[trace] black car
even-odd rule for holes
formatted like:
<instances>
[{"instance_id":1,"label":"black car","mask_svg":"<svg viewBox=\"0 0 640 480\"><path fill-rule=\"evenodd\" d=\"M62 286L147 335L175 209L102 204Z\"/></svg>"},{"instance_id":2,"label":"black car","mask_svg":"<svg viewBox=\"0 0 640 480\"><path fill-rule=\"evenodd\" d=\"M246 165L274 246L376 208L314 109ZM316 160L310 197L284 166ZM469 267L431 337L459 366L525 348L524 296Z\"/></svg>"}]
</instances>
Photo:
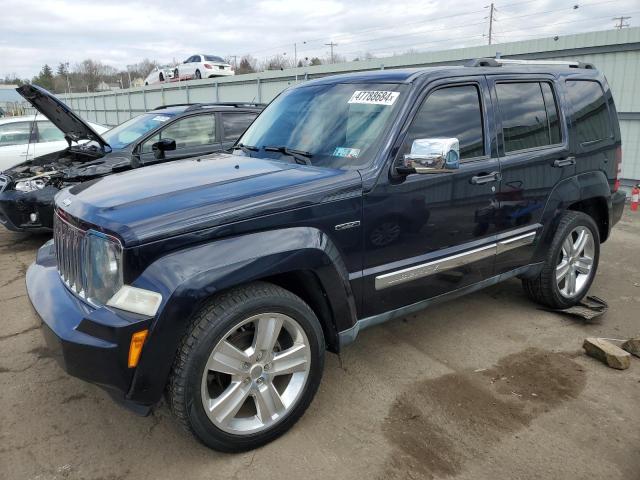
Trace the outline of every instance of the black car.
<instances>
[{"instance_id":1,"label":"black car","mask_svg":"<svg viewBox=\"0 0 640 480\"><path fill-rule=\"evenodd\" d=\"M41 318L48 343L68 373L106 388L117 400L144 414L166 394L177 419L207 446L224 451L240 451L263 445L287 431L309 406L321 381L325 351L337 352L355 340L361 330L514 277L521 278L527 295L547 307L564 308L577 304L589 290L598 266L600 247L622 215L625 197L617 188L621 162L621 139L613 98L604 76L589 64L512 64L508 61L479 60L463 66L365 72L323 78L297 85L279 95L238 140L233 154L216 154L107 177L62 191L57 195L54 240L42 247L27 274L28 295Z\"/></svg>"},{"instance_id":2,"label":"black car","mask_svg":"<svg viewBox=\"0 0 640 480\"><path fill-rule=\"evenodd\" d=\"M59 100L42 88L32 85L25 85L16 90L63 132L70 146L65 150L41 156L20 164L0 174L0 224L13 231L34 232L50 231L53 226L53 200L58 191L66 187L122 171L195 156L208 154L230 148L262 109L263 105L248 103L185 104L162 106L133 118L100 135Z\"/></svg>"}]
</instances>

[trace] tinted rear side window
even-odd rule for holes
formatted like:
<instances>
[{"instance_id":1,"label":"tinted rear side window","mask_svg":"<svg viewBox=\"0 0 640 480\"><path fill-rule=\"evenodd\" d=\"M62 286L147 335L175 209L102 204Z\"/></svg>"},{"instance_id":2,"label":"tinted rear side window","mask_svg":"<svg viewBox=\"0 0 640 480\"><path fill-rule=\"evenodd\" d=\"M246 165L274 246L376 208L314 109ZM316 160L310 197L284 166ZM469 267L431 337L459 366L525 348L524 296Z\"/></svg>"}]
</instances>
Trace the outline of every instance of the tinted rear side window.
<instances>
[{"instance_id":1,"label":"tinted rear side window","mask_svg":"<svg viewBox=\"0 0 640 480\"><path fill-rule=\"evenodd\" d=\"M496 85L498 100L502 123L505 152L509 152L546 146L560 143L560 127L558 117L558 112L550 85L546 83L530 82L504 83ZM547 92L543 96L543 91Z\"/></svg>"},{"instance_id":2,"label":"tinted rear side window","mask_svg":"<svg viewBox=\"0 0 640 480\"><path fill-rule=\"evenodd\" d=\"M611 137L612 133L610 115L606 103L602 86L597 81L577 80L566 81L568 98L573 110L573 123L575 126L576 134L578 143L582 144L597 141Z\"/></svg>"},{"instance_id":3,"label":"tinted rear side window","mask_svg":"<svg viewBox=\"0 0 640 480\"><path fill-rule=\"evenodd\" d=\"M257 114L253 113L230 113L228 114L222 114L222 121L224 129L224 140L230 141L231 140L235 141L247 128L253 121L256 118Z\"/></svg>"},{"instance_id":4,"label":"tinted rear side window","mask_svg":"<svg viewBox=\"0 0 640 480\"><path fill-rule=\"evenodd\" d=\"M414 140L426 138L458 138L461 159L467 159L484 155L483 127L478 88L473 85L465 85L439 89L429 95L416 115L410 127L401 153L408 153Z\"/></svg>"}]
</instances>

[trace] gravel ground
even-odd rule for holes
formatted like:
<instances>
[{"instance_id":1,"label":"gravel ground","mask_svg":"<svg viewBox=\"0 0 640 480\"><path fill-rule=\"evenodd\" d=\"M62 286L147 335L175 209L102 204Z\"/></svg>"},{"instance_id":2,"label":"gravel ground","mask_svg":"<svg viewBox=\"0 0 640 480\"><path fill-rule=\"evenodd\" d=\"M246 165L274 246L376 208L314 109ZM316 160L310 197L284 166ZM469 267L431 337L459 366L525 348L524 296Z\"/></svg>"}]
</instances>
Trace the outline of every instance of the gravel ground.
<instances>
[{"instance_id":1,"label":"gravel ground","mask_svg":"<svg viewBox=\"0 0 640 480\"><path fill-rule=\"evenodd\" d=\"M40 322L31 309L25 292L24 273L45 238L0 232L0 479L132 479L297 478L382 479L390 478L523 479L640 479L640 359L634 358L630 370L615 371L582 354L581 343L586 336L625 337L640 335L640 214L626 213L603 248L599 272L591 293L609 301L609 311L600 321L589 324L539 309L524 297L517 279L364 332L340 357L328 354L325 375L317 397L303 419L283 438L257 451L235 455L221 454L206 449L181 430L163 403L148 418L137 417L114 404L99 388L67 376L49 356L40 333Z\"/></svg>"}]
</instances>

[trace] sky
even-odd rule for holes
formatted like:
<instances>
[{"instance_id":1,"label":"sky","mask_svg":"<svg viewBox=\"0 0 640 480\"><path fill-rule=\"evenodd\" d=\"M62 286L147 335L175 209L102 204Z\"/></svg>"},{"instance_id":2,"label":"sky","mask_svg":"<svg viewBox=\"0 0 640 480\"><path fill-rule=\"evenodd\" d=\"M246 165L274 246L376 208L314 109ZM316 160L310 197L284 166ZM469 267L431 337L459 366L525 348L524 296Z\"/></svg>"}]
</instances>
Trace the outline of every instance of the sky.
<instances>
[{"instance_id":1,"label":"sky","mask_svg":"<svg viewBox=\"0 0 640 480\"><path fill-rule=\"evenodd\" d=\"M0 77L15 75L21 78L32 78L46 62L54 68L59 62L68 62L72 65L88 58L122 69L145 58L169 64L173 59L181 61L198 52L222 56L250 54L259 60L278 54L293 59L297 43L297 58L329 57L330 48L326 43L335 42L334 52L349 60L369 53L383 57L412 50L427 51L487 44L489 8L484 8L490 1L432 0L381 1L377 0L257 0L176 1L172 0L110 0L88 1L54 0L0 0ZM625 21L634 26L640 26L640 1L636 0L505 0L495 2L494 43L498 43L613 28L616 22L611 17L623 15L633 17Z\"/></svg>"}]
</instances>

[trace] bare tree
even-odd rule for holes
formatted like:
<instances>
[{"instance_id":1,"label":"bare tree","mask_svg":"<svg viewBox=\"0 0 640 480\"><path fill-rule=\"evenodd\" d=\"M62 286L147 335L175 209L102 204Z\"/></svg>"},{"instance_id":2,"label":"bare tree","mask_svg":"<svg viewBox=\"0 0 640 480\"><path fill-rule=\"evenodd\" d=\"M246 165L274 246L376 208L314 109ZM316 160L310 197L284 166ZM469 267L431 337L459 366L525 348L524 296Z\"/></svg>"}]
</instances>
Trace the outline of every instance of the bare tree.
<instances>
[{"instance_id":1,"label":"bare tree","mask_svg":"<svg viewBox=\"0 0 640 480\"><path fill-rule=\"evenodd\" d=\"M291 62L287 58L282 55L275 55L265 61L264 65L263 70L283 70L291 67Z\"/></svg>"}]
</instances>

